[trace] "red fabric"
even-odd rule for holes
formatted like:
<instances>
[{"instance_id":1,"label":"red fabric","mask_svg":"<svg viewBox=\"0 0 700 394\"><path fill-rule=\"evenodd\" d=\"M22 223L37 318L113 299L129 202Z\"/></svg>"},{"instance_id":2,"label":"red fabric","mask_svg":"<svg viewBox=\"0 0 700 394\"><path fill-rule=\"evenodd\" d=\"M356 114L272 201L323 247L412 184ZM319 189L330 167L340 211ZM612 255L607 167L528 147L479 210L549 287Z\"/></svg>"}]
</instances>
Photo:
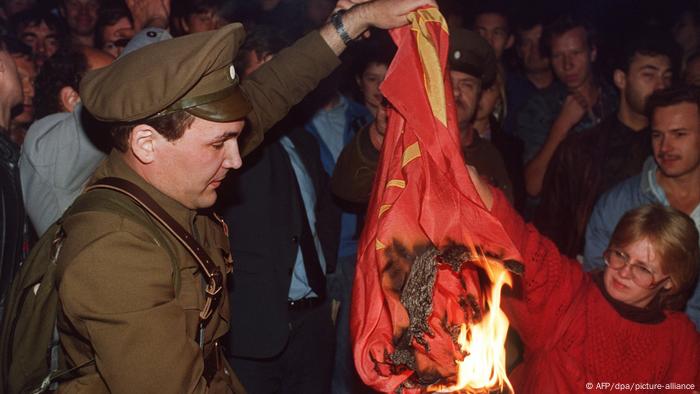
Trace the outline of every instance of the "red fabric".
<instances>
[{"instance_id":1,"label":"red fabric","mask_svg":"<svg viewBox=\"0 0 700 394\"><path fill-rule=\"evenodd\" d=\"M458 325L468 319L469 313L461 302L469 292L480 299L479 281L475 269L466 268L456 272L440 265L433 291L433 309L428 320L433 335L426 337L430 350L413 341L411 347L416 360L416 371L392 364L388 359L409 323L409 315L400 300L402 286L406 281L414 256L428 244L441 249L453 242L465 245L476 245L493 254L512 259L520 259L502 227L484 208L467 172L461 155L452 92L446 68L448 38L444 21L418 23L390 32L399 49L380 88L395 109L389 111L388 126L359 250L351 311L351 330L356 368L364 382L379 392L392 392L409 378L431 380L436 377L451 378L456 372L454 360L461 357L444 326ZM420 35L424 35L438 55L440 66L438 83L444 86L447 125L442 124L434 114L426 90L427 76L419 53L417 41ZM405 153L414 143L418 144L421 155L404 166L403 159ZM392 180L405 181L405 187L390 186ZM421 391L422 387L404 390L404 394Z\"/></svg>"},{"instance_id":2,"label":"red fabric","mask_svg":"<svg viewBox=\"0 0 700 394\"><path fill-rule=\"evenodd\" d=\"M674 389L671 384L694 384L696 388L700 387L700 335L685 314L678 312L666 312L666 319L658 324L642 324L625 319L609 304L589 274L584 273L579 263L560 254L552 242L537 232L534 226L524 223L500 192L491 188L496 198L491 212L501 221L525 259L525 273L522 279L522 298L504 297L504 308L514 328L520 333L525 345L525 360L509 377L517 394L630 392L659 393L690 393L694 391ZM635 384L663 384L661 389L635 388ZM586 382L593 385L591 389L586 389Z\"/></svg>"}]
</instances>

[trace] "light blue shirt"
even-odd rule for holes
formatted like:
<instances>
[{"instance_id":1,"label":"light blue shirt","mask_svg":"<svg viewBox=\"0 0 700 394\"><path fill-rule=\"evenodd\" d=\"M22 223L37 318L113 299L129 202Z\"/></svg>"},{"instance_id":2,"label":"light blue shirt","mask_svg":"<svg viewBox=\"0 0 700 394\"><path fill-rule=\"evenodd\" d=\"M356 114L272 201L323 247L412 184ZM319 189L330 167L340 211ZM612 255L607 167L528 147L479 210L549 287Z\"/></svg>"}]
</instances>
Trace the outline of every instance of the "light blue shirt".
<instances>
[{"instance_id":1,"label":"light blue shirt","mask_svg":"<svg viewBox=\"0 0 700 394\"><path fill-rule=\"evenodd\" d=\"M333 159L333 163L337 162L339 156L346 143L345 139L345 135L347 119L346 114L349 104L348 99L340 94L338 105L328 110L322 109L316 112L311 121L316 130L323 131L319 133L321 139L331 153Z\"/></svg>"},{"instance_id":2,"label":"light blue shirt","mask_svg":"<svg viewBox=\"0 0 700 394\"><path fill-rule=\"evenodd\" d=\"M280 143L288 155L300 189L305 208L306 214L311 230L314 242L321 266L322 270L325 275L326 269L326 262L316 228L316 223L315 208L317 200L313 183L292 141L288 137L284 136L280 139ZM315 297L319 296L309 287L304 265L303 256L300 245L297 251L288 297L289 300L298 300L304 298Z\"/></svg>"}]
</instances>

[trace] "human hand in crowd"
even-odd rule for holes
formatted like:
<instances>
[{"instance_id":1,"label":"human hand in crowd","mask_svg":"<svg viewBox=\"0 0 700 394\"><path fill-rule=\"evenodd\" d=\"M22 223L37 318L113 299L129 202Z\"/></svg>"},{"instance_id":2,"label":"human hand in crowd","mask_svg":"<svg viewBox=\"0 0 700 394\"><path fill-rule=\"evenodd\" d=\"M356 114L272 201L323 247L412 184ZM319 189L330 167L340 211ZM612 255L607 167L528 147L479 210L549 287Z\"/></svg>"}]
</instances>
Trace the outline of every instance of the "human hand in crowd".
<instances>
[{"instance_id":1,"label":"human hand in crowd","mask_svg":"<svg viewBox=\"0 0 700 394\"><path fill-rule=\"evenodd\" d=\"M373 145L377 150L381 150L386 131L387 123L387 113L385 105L380 105L377 110L375 119L369 127L369 133L370 139Z\"/></svg>"},{"instance_id":2,"label":"human hand in crowd","mask_svg":"<svg viewBox=\"0 0 700 394\"><path fill-rule=\"evenodd\" d=\"M137 33L147 27L155 27L167 29L169 25L169 20L171 4L171 0L125 0L127 6L133 18L134 24L134 31Z\"/></svg>"},{"instance_id":3,"label":"human hand in crowd","mask_svg":"<svg viewBox=\"0 0 700 394\"><path fill-rule=\"evenodd\" d=\"M493 205L493 195L487 182L480 176L475 168L470 165L466 165L467 169L478 194L487 210L490 211Z\"/></svg>"},{"instance_id":4,"label":"human hand in crowd","mask_svg":"<svg viewBox=\"0 0 700 394\"><path fill-rule=\"evenodd\" d=\"M555 125L559 127L552 127L553 132L557 130L560 131L560 139L563 139L568 131L575 126L578 122L582 120L584 116L589 110L589 106L585 97L580 92L571 92L565 99L558 117L555 121Z\"/></svg>"}]
</instances>

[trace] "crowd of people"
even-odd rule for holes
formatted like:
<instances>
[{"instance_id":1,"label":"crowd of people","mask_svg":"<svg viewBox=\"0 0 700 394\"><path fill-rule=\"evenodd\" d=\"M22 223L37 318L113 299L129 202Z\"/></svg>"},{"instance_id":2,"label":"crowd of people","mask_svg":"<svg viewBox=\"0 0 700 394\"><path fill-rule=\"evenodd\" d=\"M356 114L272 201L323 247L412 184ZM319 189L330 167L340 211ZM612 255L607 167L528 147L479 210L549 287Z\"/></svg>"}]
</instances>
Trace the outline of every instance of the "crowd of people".
<instances>
[{"instance_id":1,"label":"crowd of people","mask_svg":"<svg viewBox=\"0 0 700 394\"><path fill-rule=\"evenodd\" d=\"M67 386L119 392L140 387L166 392L337 393L369 393L355 372L350 336L350 309L358 243L382 147L390 105L379 89L397 49L385 30L407 23L403 14L431 0L380 0L365 2L325 0L0 0L0 219L0 291L5 291L40 239L68 234L58 265L58 326L64 360L69 367L81 366ZM505 302L514 327L508 341L508 368L521 392L582 392L585 380L621 377L654 383L689 382L700 392L700 128L700 1L619 2L603 17L582 6L554 2L437 0L450 29L448 65L465 165L473 167L481 197L506 229L525 260L524 299ZM218 267L230 272L213 318L197 318L210 302L194 258L171 235L106 191L84 191L104 177L124 178L140 187L200 243Z\"/></svg>"}]
</instances>

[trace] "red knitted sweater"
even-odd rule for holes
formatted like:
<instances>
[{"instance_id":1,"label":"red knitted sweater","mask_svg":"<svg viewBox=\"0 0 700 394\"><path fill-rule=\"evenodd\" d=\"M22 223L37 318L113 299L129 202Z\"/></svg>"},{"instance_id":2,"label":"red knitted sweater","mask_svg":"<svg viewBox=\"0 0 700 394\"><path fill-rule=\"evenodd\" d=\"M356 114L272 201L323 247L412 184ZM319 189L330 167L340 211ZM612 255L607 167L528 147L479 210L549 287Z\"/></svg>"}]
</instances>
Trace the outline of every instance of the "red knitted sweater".
<instances>
[{"instance_id":1,"label":"red knitted sweater","mask_svg":"<svg viewBox=\"0 0 700 394\"><path fill-rule=\"evenodd\" d=\"M660 323L639 323L622 317L605 297L591 275L584 273L579 263L560 254L555 245L541 234L530 224L525 224L500 192L493 188L494 200L492 214L500 220L525 260L525 272L520 282L521 291L518 297L504 297L504 308L513 326L520 334L525 345L525 360L512 374L511 379L517 394L625 392L658 393L690 393L700 389L700 335L685 314L680 312L664 311L665 318Z\"/></svg>"}]
</instances>

